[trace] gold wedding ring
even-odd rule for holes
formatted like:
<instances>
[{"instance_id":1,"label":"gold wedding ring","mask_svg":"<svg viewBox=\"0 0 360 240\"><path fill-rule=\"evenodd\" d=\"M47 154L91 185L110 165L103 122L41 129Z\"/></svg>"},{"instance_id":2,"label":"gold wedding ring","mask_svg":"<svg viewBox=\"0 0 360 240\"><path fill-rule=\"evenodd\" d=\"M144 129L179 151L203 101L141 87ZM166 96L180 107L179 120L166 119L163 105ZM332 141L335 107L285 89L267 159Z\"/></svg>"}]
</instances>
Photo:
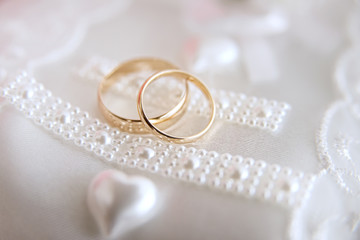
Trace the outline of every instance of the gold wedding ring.
<instances>
[{"instance_id":1,"label":"gold wedding ring","mask_svg":"<svg viewBox=\"0 0 360 240\"><path fill-rule=\"evenodd\" d=\"M141 87L138 94L137 106L139 115L142 122L151 132L160 138L176 143L184 143L191 142L197 139L205 134L209 129L214 121L215 115L215 105L214 101L210 92L204 84L200 80L186 72L180 70L174 69L175 70L165 70L154 74L147 79ZM189 136L184 137L180 136L175 136L167 133L161 130L155 126L153 121L146 115L144 108L144 103L143 101L146 88L153 82L160 78L164 77L166 76L171 76L177 78L182 78L192 83L200 89L207 99L209 103L211 111L210 118L205 128L196 134Z\"/></svg>"},{"instance_id":2,"label":"gold wedding ring","mask_svg":"<svg viewBox=\"0 0 360 240\"><path fill-rule=\"evenodd\" d=\"M144 125L140 119L130 119L120 116L116 114L107 107L104 102L103 95L112 86L122 78L127 76L130 74L137 73L143 71L155 72L159 72L170 69L179 69L176 66L164 60L159 59L155 58L142 58L140 59L131 60L122 64L117 67L109 74L103 78L99 85L98 90L98 100L100 109L105 117L111 124L120 129L126 131L134 133L144 133L148 132ZM171 119L178 115L186 106L188 93L188 84L185 80L185 90L181 96L179 101L176 106L169 111L159 116L150 119L145 115L146 119L151 125L163 122Z\"/></svg>"}]
</instances>

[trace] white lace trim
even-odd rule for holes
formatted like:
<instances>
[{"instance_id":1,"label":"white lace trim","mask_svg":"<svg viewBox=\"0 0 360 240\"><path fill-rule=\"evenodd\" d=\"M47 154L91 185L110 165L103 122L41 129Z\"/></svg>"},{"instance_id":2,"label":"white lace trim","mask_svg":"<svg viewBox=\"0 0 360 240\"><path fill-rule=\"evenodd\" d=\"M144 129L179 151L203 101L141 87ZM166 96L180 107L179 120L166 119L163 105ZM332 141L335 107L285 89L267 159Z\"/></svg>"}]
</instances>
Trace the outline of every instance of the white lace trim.
<instances>
[{"instance_id":1,"label":"white lace trim","mask_svg":"<svg viewBox=\"0 0 360 240\"><path fill-rule=\"evenodd\" d=\"M317 147L320 160L325 169L324 173L331 173L340 187L345 190L345 192L353 196L358 197L360 196L360 179L359 168L355 160L351 155L350 149L350 145L359 145L359 141L344 130L345 126L340 123L336 125L336 129L331 129L331 122L335 121L334 119L339 114L339 111L344 111L351 115L351 104L343 100L339 100L331 105L330 107L326 112L321 124L321 126L317 136ZM359 119L354 118L355 121L359 121ZM347 124L351 124L348 121ZM334 133L335 130L338 133Z\"/></svg>"},{"instance_id":2,"label":"white lace trim","mask_svg":"<svg viewBox=\"0 0 360 240\"><path fill-rule=\"evenodd\" d=\"M88 0L70 1L68 0L49 2L45 0L30 2L25 2L20 5L14 1L10 1L1 5L0 12L2 19L6 19L0 27L0 33L2 40L0 59L0 65L7 70L14 70L25 67L32 68L39 65L53 61L59 57L67 54L72 51L79 45L89 26L95 23L103 21L118 12L127 8L131 1L127 0L118 1L114 0L97 1ZM22 14L13 14L14 9ZM55 7L57 11L51 11Z\"/></svg>"},{"instance_id":3,"label":"white lace trim","mask_svg":"<svg viewBox=\"0 0 360 240\"><path fill-rule=\"evenodd\" d=\"M54 96L33 78L29 76L24 72L2 89L0 95L31 119L37 124L52 132L101 157L110 162L130 167L134 167L160 175L237 194L247 197L277 203L283 206L296 207L300 205L307 196L316 178L315 174L307 174L274 164L270 164L250 158L245 158L228 154L220 154L216 152L182 145L176 145L151 138L122 132L89 116L89 114Z\"/></svg>"},{"instance_id":4,"label":"white lace trim","mask_svg":"<svg viewBox=\"0 0 360 240\"><path fill-rule=\"evenodd\" d=\"M344 100L338 100L331 105L326 112L323 118L320 129L317 136L317 147L320 160L325 168L324 173L328 172L333 176L340 187L347 193L355 197L360 197L360 166L357 160L360 155L360 152L354 150L359 148L360 141L357 132L360 121L360 84L359 80L360 72L358 66L360 62L360 46L356 40L359 36L357 27L359 22L354 21L359 18L356 14L357 8L354 13L349 15L347 24L349 38L353 41L351 46L342 53L338 59L334 74L336 84ZM332 122L334 126L330 126Z\"/></svg>"}]
</instances>

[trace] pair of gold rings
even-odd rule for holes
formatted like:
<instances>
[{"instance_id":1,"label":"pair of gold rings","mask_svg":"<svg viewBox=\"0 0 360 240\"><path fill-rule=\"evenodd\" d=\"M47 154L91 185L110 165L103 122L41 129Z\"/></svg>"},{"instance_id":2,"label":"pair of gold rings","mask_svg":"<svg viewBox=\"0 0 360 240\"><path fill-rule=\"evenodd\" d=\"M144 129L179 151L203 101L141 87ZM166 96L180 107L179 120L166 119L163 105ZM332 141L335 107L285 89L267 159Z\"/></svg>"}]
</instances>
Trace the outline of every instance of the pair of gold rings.
<instances>
[{"instance_id":1,"label":"pair of gold rings","mask_svg":"<svg viewBox=\"0 0 360 240\"><path fill-rule=\"evenodd\" d=\"M98 100L100 109L107 121L109 121L114 126L132 133L148 133L150 132L162 139L176 143L185 143L194 141L204 135L210 128L214 121L215 115L215 104L210 92L206 86L199 79L188 73L179 69L178 67L162 59L150 58L142 58L140 59L130 60L118 66L109 74L103 78L98 87ZM157 127L156 125L175 118L182 115L181 114L187 107L189 92L189 82L196 86L208 100L211 114L209 120L204 128L199 132L190 136L174 136ZM132 74L135 74L142 71L143 72L153 72L143 83L138 91L137 100L137 108L139 116L139 119L131 119L120 116L106 106L104 102L104 94L120 80ZM185 84L185 89L182 94L178 103L169 111L156 117L149 118L144 109L144 95L146 90L150 84L163 77L171 77L182 80Z\"/></svg>"}]
</instances>

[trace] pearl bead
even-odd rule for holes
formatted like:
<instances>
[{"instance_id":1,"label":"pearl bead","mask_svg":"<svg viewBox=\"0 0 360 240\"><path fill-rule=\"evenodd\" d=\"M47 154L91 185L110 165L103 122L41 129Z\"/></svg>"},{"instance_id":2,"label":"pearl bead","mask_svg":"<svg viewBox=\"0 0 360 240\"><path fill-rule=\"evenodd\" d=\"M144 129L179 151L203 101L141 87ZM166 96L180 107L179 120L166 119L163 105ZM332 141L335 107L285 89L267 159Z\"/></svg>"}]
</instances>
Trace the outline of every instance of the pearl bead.
<instances>
[{"instance_id":1,"label":"pearl bead","mask_svg":"<svg viewBox=\"0 0 360 240\"><path fill-rule=\"evenodd\" d=\"M262 161L257 161L256 166L260 168L265 168L267 166L266 162Z\"/></svg>"},{"instance_id":2,"label":"pearl bead","mask_svg":"<svg viewBox=\"0 0 360 240\"><path fill-rule=\"evenodd\" d=\"M40 124L41 124L45 121L44 120L42 117L39 117L35 118L35 123Z\"/></svg>"},{"instance_id":3,"label":"pearl bead","mask_svg":"<svg viewBox=\"0 0 360 240\"><path fill-rule=\"evenodd\" d=\"M218 153L214 151L211 151L207 153L208 157L212 158L216 158L219 154Z\"/></svg>"},{"instance_id":4,"label":"pearl bead","mask_svg":"<svg viewBox=\"0 0 360 240\"><path fill-rule=\"evenodd\" d=\"M146 169L148 165L146 162L142 162L139 167L143 169Z\"/></svg>"},{"instance_id":5,"label":"pearl bead","mask_svg":"<svg viewBox=\"0 0 360 240\"><path fill-rule=\"evenodd\" d=\"M251 112L250 111L249 109L246 109L243 113L244 116L249 116Z\"/></svg>"},{"instance_id":6,"label":"pearl bead","mask_svg":"<svg viewBox=\"0 0 360 240\"><path fill-rule=\"evenodd\" d=\"M117 159L117 162L120 164L125 164L127 161L128 160L124 157L120 157L122 158Z\"/></svg>"},{"instance_id":7,"label":"pearl bead","mask_svg":"<svg viewBox=\"0 0 360 240\"><path fill-rule=\"evenodd\" d=\"M151 171L155 172L159 171L159 165L156 164L151 167Z\"/></svg>"},{"instance_id":8,"label":"pearl bead","mask_svg":"<svg viewBox=\"0 0 360 240\"><path fill-rule=\"evenodd\" d=\"M249 196L251 196L255 195L256 191L256 188L252 186L250 186L247 190Z\"/></svg>"},{"instance_id":9,"label":"pearl bead","mask_svg":"<svg viewBox=\"0 0 360 240\"><path fill-rule=\"evenodd\" d=\"M63 129L60 127L58 127L54 129L54 132L57 134L62 134L63 133Z\"/></svg>"},{"instance_id":10,"label":"pearl bead","mask_svg":"<svg viewBox=\"0 0 360 240\"><path fill-rule=\"evenodd\" d=\"M263 121L258 121L257 125L261 128L266 128L267 127L267 123Z\"/></svg>"},{"instance_id":11,"label":"pearl bead","mask_svg":"<svg viewBox=\"0 0 360 240\"><path fill-rule=\"evenodd\" d=\"M271 168L272 171L277 173L278 172L279 172L281 168L279 167L281 166L274 164L276 165L272 165Z\"/></svg>"},{"instance_id":12,"label":"pearl bead","mask_svg":"<svg viewBox=\"0 0 360 240\"><path fill-rule=\"evenodd\" d=\"M232 157L231 154L227 153L223 154L220 156L221 161L230 161Z\"/></svg>"},{"instance_id":13,"label":"pearl bead","mask_svg":"<svg viewBox=\"0 0 360 240\"><path fill-rule=\"evenodd\" d=\"M135 150L137 155L139 158L150 159L154 157L155 155L155 151L153 149L146 147L141 147L143 146L139 147Z\"/></svg>"},{"instance_id":14,"label":"pearl bead","mask_svg":"<svg viewBox=\"0 0 360 240\"><path fill-rule=\"evenodd\" d=\"M45 96L47 97L51 97L52 95L52 93L48 90L46 91L45 92Z\"/></svg>"},{"instance_id":15,"label":"pearl bead","mask_svg":"<svg viewBox=\"0 0 360 240\"><path fill-rule=\"evenodd\" d=\"M242 163L243 161L243 157L238 155L233 158L235 163Z\"/></svg>"},{"instance_id":16,"label":"pearl bead","mask_svg":"<svg viewBox=\"0 0 360 240\"><path fill-rule=\"evenodd\" d=\"M271 109L268 107L259 107L255 109L256 116L260 118L268 118L273 114Z\"/></svg>"},{"instance_id":17,"label":"pearl bead","mask_svg":"<svg viewBox=\"0 0 360 240\"><path fill-rule=\"evenodd\" d=\"M89 151L92 151L94 147L93 148L93 144L89 143L88 142L85 146L85 149Z\"/></svg>"},{"instance_id":18,"label":"pearl bead","mask_svg":"<svg viewBox=\"0 0 360 240\"><path fill-rule=\"evenodd\" d=\"M201 174L197 179L197 182L200 184L204 184L206 181L206 175L205 174Z\"/></svg>"},{"instance_id":19,"label":"pearl bead","mask_svg":"<svg viewBox=\"0 0 360 240\"><path fill-rule=\"evenodd\" d=\"M74 140L74 143L78 146L82 146L84 142L85 141L81 138L78 138Z\"/></svg>"},{"instance_id":20,"label":"pearl bead","mask_svg":"<svg viewBox=\"0 0 360 240\"><path fill-rule=\"evenodd\" d=\"M287 176L290 176L292 174L292 170L289 168L283 168L282 171L283 174Z\"/></svg>"},{"instance_id":21,"label":"pearl bead","mask_svg":"<svg viewBox=\"0 0 360 240\"><path fill-rule=\"evenodd\" d=\"M26 113L27 117L31 118L32 117L34 116L34 112L32 110L28 110ZM39 120L40 125L41 124L41 120Z\"/></svg>"},{"instance_id":22,"label":"pearl bead","mask_svg":"<svg viewBox=\"0 0 360 240\"><path fill-rule=\"evenodd\" d=\"M276 180L278 177L277 173L273 172L270 174L270 178L273 180Z\"/></svg>"},{"instance_id":23,"label":"pearl bead","mask_svg":"<svg viewBox=\"0 0 360 240\"><path fill-rule=\"evenodd\" d=\"M194 177L194 173L190 171L186 173L185 176L186 180L191 181Z\"/></svg>"},{"instance_id":24,"label":"pearl bead","mask_svg":"<svg viewBox=\"0 0 360 240\"><path fill-rule=\"evenodd\" d=\"M88 112L84 112L82 117L86 119L90 118L89 117L89 113Z\"/></svg>"},{"instance_id":25,"label":"pearl bead","mask_svg":"<svg viewBox=\"0 0 360 240\"><path fill-rule=\"evenodd\" d=\"M265 190L263 194L264 199L269 199L271 196L271 191L267 190Z\"/></svg>"},{"instance_id":26,"label":"pearl bead","mask_svg":"<svg viewBox=\"0 0 360 240\"><path fill-rule=\"evenodd\" d=\"M101 156L103 154L104 150L102 148L96 147L94 151L96 155Z\"/></svg>"},{"instance_id":27,"label":"pearl bead","mask_svg":"<svg viewBox=\"0 0 360 240\"><path fill-rule=\"evenodd\" d=\"M216 171L216 176L220 177L220 178L224 177L224 173L223 169L219 169L217 173Z\"/></svg>"},{"instance_id":28,"label":"pearl bead","mask_svg":"<svg viewBox=\"0 0 360 240\"><path fill-rule=\"evenodd\" d=\"M249 173L248 169L244 168L243 168L237 173L239 174L239 178L243 180L248 178L249 177Z\"/></svg>"},{"instance_id":29,"label":"pearl bead","mask_svg":"<svg viewBox=\"0 0 360 240\"><path fill-rule=\"evenodd\" d=\"M287 110L291 108L291 106L287 103L281 103L280 105L283 109Z\"/></svg>"},{"instance_id":30,"label":"pearl bead","mask_svg":"<svg viewBox=\"0 0 360 240\"><path fill-rule=\"evenodd\" d=\"M232 188L233 184L233 180L229 180L225 183L225 187L224 185L225 189L230 190Z\"/></svg>"},{"instance_id":31,"label":"pearl bead","mask_svg":"<svg viewBox=\"0 0 360 240\"><path fill-rule=\"evenodd\" d=\"M69 112L64 112L64 114L63 112L59 118L60 123L65 124L69 124L71 121L71 116Z\"/></svg>"},{"instance_id":32,"label":"pearl bead","mask_svg":"<svg viewBox=\"0 0 360 240\"><path fill-rule=\"evenodd\" d=\"M187 149L187 152L190 154L195 154L197 150L193 147L191 147Z\"/></svg>"},{"instance_id":33,"label":"pearl bead","mask_svg":"<svg viewBox=\"0 0 360 240\"><path fill-rule=\"evenodd\" d=\"M157 158L156 161L156 163L161 164L165 161L164 160L163 158Z\"/></svg>"},{"instance_id":34,"label":"pearl bead","mask_svg":"<svg viewBox=\"0 0 360 240\"><path fill-rule=\"evenodd\" d=\"M299 183L297 181L293 180L287 180L283 181L281 185L281 189L286 192L295 192L299 190Z\"/></svg>"},{"instance_id":35,"label":"pearl bead","mask_svg":"<svg viewBox=\"0 0 360 240\"><path fill-rule=\"evenodd\" d=\"M252 179L251 183L254 187L255 186L259 185L259 181L260 182L258 178L253 178L255 179Z\"/></svg>"},{"instance_id":36,"label":"pearl bead","mask_svg":"<svg viewBox=\"0 0 360 240\"><path fill-rule=\"evenodd\" d=\"M190 158L186 158L182 160L184 163L184 167L187 169L195 169L199 167L200 165L200 159L196 157L192 157Z\"/></svg>"},{"instance_id":37,"label":"pearl bead","mask_svg":"<svg viewBox=\"0 0 360 240\"><path fill-rule=\"evenodd\" d=\"M142 141L142 137L136 137L135 138L134 137L132 141L134 142L132 143L141 143Z\"/></svg>"},{"instance_id":38,"label":"pearl bead","mask_svg":"<svg viewBox=\"0 0 360 240\"><path fill-rule=\"evenodd\" d=\"M203 149L201 149L199 150L197 155L201 157L207 156L206 155L207 151Z\"/></svg>"},{"instance_id":39,"label":"pearl bead","mask_svg":"<svg viewBox=\"0 0 360 240\"><path fill-rule=\"evenodd\" d=\"M228 99L224 98L226 99L221 99L221 100L219 104L219 108L224 109L228 108L230 105L229 99Z\"/></svg>"},{"instance_id":40,"label":"pearl bead","mask_svg":"<svg viewBox=\"0 0 360 240\"><path fill-rule=\"evenodd\" d=\"M165 145L160 141L156 141L154 145L159 148L163 147Z\"/></svg>"},{"instance_id":41,"label":"pearl bead","mask_svg":"<svg viewBox=\"0 0 360 240\"><path fill-rule=\"evenodd\" d=\"M293 175L299 178L303 178L304 177L304 173L302 172L295 172Z\"/></svg>"},{"instance_id":42,"label":"pearl bead","mask_svg":"<svg viewBox=\"0 0 360 240\"><path fill-rule=\"evenodd\" d=\"M207 164L207 166L204 166L202 170L203 173L208 174L210 173L210 168Z\"/></svg>"},{"instance_id":43,"label":"pearl bead","mask_svg":"<svg viewBox=\"0 0 360 240\"><path fill-rule=\"evenodd\" d=\"M34 95L34 91L32 89L28 89L24 91L22 95L23 98L25 99L29 99L33 97Z\"/></svg>"},{"instance_id":44,"label":"pearl bead","mask_svg":"<svg viewBox=\"0 0 360 240\"><path fill-rule=\"evenodd\" d=\"M165 176L170 176L172 172L172 168L168 167L170 168L165 169L163 173Z\"/></svg>"},{"instance_id":45,"label":"pearl bead","mask_svg":"<svg viewBox=\"0 0 360 240\"><path fill-rule=\"evenodd\" d=\"M0 93L1 96L3 97L7 96L8 92L8 89L2 89Z\"/></svg>"},{"instance_id":46,"label":"pearl bead","mask_svg":"<svg viewBox=\"0 0 360 240\"><path fill-rule=\"evenodd\" d=\"M244 187L242 183L238 183L236 186L236 191L240 193L241 192L244 190Z\"/></svg>"},{"instance_id":47,"label":"pearl bead","mask_svg":"<svg viewBox=\"0 0 360 240\"><path fill-rule=\"evenodd\" d=\"M111 144L112 140L108 133L103 131L99 131L101 132L96 132L95 137L97 143L100 144L106 145Z\"/></svg>"},{"instance_id":48,"label":"pearl bead","mask_svg":"<svg viewBox=\"0 0 360 240\"><path fill-rule=\"evenodd\" d=\"M67 109L70 109L71 108L71 104L70 103L66 103L64 107Z\"/></svg>"},{"instance_id":49,"label":"pearl bead","mask_svg":"<svg viewBox=\"0 0 360 240\"><path fill-rule=\"evenodd\" d=\"M169 156L169 155L168 151L162 151L162 153L161 151L159 155L162 157L165 157Z\"/></svg>"},{"instance_id":50,"label":"pearl bead","mask_svg":"<svg viewBox=\"0 0 360 240\"><path fill-rule=\"evenodd\" d=\"M230 174L231 178L235 179L239 179L244 180L248 178L249 176L249 172L247 168L242 168L238 169L232 169L231 173Z\"/></svg>"},{"instance_id":51,"label":"pearl bead","mask_svg":"<svg viewBox=\"0 0 360 240\"><path fill-rule=\"evenodd\" d=\"M273 100L272 100L269 102L270 106L275 107L277 104L277 102Z\"/></svg>"},{"instance_id":52,"label":"pearl bead","mask_svg":"<svg viewBox=\"0 0 360 240\"><path fill-rule=\"evenodd\" d=\"M235 104L238 108L239 107L242 105L242 101L240 100L236 100Z\"/></svg>"},{"instance_id":53,"label":"pearl bead","mask_svg":"<svg viewBox=\"0 0 360 240\"><path fill-rule=\"evenodd\" d=\"M225 116L226 120L231 121L234 117L235 116L231 113L229 114L228 114Z\"/></svg>"},{"instance_id":54,"label":"pearl bead","mask_svg":"<svg viewBox=\"0 0 360 240\"><path fill-rule=\"evenodd\" d=\"M184 152L186 148L183 146L176 146L175 149L176 152Z\"/></svg>"},{"instance_id":55,"label":"pearl bead","mask_svg":"<svg viewBox=\"0 0 360 240\"><path fill-rule=\"evenodd\" d=\"M216 177L215 177L212 182L212 185L215 187L219 187L220 185L220 179Z\"/></svg>"},{"instance_id":56,"label":"pearl bead","mask_svg":"<svg viewBox=\"0 0 360 240\"><path fill-rule=\"evenodd\" d=\"M45 128L50 129L53 127L53 123L51 122L47 122L44 124Z\"/></svg>"},{"instance_id":57,"label":"pearl bead","mask_svg":"<svg viewBox=\"0 0 360 240\"><path fill-rule=\"evenodd\" d=\"M249 125L254 126L256 125L257 121L254 119L250 119L248 122Z\"/></svg>"},{"instance_id":58,"label":"pearl bead","mask_svg":"<svg viewBox=\"0 0 360 240\"><path fill-rule=\"evenodd\" d=\"M150 139L145 139L144 144L148 146L152 146L151 145L153 141Z\"/></svg>"},{"instance_id":59,"label":"pearl bead","mask_svg":"<svg viewBox=\"0 0 360 240\"><path fill-rule=\"evenodd\" d=\"M137 165L137 161L136 160L132 160L131 162L130 160L130 167L135 167Z\"/></svg>"},{"instance_id":60,"label":"pearl bead","mask_svg":"<svg viewBox=\"0 0 360 240\"><path fill-rule=\"evenodd\" d=\"M115 155L111 153L107 153L105 154L104 155L105 159L108 161L109 161L113 160L114 156Z\"/></svg>"},{"instance_id":61,"label":"pearl bead","mask_svg":"<svg viewBox=\"0 0 360 240\"><path fill-rule=\"evenodd\" d=\"M250 158L245 158L244 163L249 166L250 166L254 165L254 161L255 163L254 159Z\"/></svg>"}]
</instances>

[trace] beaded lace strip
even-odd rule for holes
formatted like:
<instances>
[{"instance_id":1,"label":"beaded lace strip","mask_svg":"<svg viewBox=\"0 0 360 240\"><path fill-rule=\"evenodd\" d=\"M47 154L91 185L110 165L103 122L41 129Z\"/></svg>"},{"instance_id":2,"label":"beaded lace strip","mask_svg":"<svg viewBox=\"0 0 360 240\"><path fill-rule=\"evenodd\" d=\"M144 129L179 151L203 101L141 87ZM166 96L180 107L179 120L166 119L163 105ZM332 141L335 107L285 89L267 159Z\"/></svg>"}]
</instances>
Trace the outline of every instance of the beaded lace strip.
<instances>
[{"instance_id":1,"label":"beaded lace strip","mask_svg":"<svg viewBox=\"0 0 360 240\"><path fill-rule=\"evenodd\" d=\"M110 162L151 172L155 174L199 185L217 189L247 197L276 203L285 206L294 207L299 206L309 192L316 177L312 174L307 174L274 164L268 164L263 161L257 161L251 158L244 158L238 155L222 154L215 152L182 145L176 145L151 138L123 132L93 118L87 113L56 97L41 84L24 72L11 82L1 89L1 96L39 125L50 131L103 158Z\"/></svg>"},{"instance_id":2,"label":"beaded lace strip","mask_svg":"<svg viewBox=\"0 0 360 240\"><path fill-rule=\"evenodd\" d=\"M216 117L217 119L257 128L273 131L278 130L288 112L291 108L289 104L272 100L268 100L263 98L251 97L247 96L244 94L220 90L210 89L211 92L216 104ZM97 57L93 57L87 62L77 71L77 75L83 79L98 82L116 66L116 62L105 58ZM134 76L130 75L121 79L116 85L116 87L119 93L128 95L129 97L136 96L138 90L144 80L152 74L152 72L144 72ZM187 110L202 116L206 116L207 112L205 111L207 103L205 99L199 98L202 96L198 94L192 97ZM157 105L163 103L162 98L158 101L156 100L156 96L152 96ZM133 78L140 80L134 83ZM172 86L164 86L171 88L175 88ZM179 101L175 99L171 99L172 101Z\"/></svg>"}]
</instances>

